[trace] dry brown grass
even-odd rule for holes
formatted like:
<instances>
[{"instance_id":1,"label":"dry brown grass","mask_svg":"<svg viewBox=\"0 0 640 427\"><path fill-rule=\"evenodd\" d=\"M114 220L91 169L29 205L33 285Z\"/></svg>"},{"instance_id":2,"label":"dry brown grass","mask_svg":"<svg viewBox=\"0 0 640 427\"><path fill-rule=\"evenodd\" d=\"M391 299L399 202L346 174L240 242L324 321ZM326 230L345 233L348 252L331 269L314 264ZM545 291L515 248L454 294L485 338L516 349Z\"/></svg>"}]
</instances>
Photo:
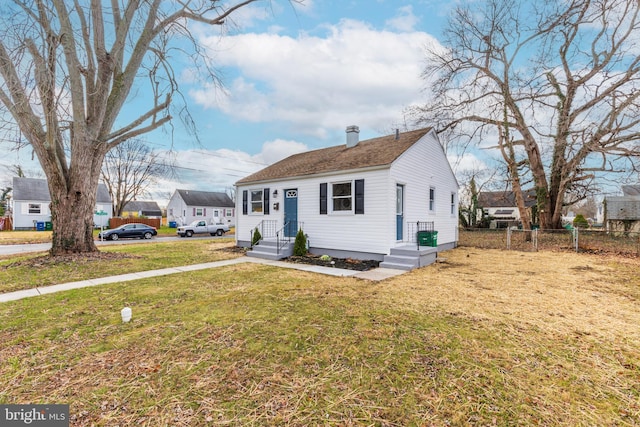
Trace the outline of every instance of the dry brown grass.
<instances>
[{"instance_id":1,"label":"dry brown grass","mask_svg":"<svg viewBox=\"0 0 640 427\"><path fill-rule=\"evenodd\" d=\"M70 402L74 426L144 425L361 426L449 426L456 425L631 426L640 425L640 265L638 261L564 252L526 253L460 248L440 254L447 260L382 282L332 277L262 265L247 264L93 288L0 305L0 359L8 361L0 366L0 403L35 402ZM126 303L134 308L134 320L126 325L119 321L119 309Z\"/></svg>"},{"instance_id":2,"label":"dry brown grass","mask_svg":"<svg viewBox=\"0 0 640 427\"><path fill-rule=\"evenodd\" d=\"M16 244L39 243L44 243L51 242L52 232L50 231L0 231L0 244Z\"/></svg>"},{"instance_id":3,"label":"dry brown grass","mask_svg":"<svg viewBox=\"0 0 640 427\"><path fill-rule=\"evenodd\" d=\"M388 289L389 297L400 303L422 308L438 309L450 313L462 313L469 317L500 322L513 322L553 334L593 334L611 340L618 339L640 341L640 313L638 302L640 295L640 260L564 252L548 252L526 253L511 251L459 248L442 254L446 261L437 263L428 269L415 271L385 284L392 288L400 286L411 291L404 293L393 293L393 289Z\"/></svg>"}]
</instances>

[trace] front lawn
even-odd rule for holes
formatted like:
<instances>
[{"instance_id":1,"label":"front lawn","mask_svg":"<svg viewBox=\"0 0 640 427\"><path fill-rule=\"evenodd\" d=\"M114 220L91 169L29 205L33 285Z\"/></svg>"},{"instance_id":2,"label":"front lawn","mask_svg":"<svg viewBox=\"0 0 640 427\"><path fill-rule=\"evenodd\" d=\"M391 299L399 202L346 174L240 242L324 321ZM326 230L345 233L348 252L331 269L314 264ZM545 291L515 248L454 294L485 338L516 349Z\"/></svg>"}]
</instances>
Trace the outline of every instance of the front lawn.
<instances>
[{"instance_id":1,"label":"front lawn","mask_svg":"<svg viewBox=\"0 0 640 427\"><path fill-rule=\"evenodd\" d=\"M99 253L86 256L71 255L52 259L47 255L39 254L0 257L0 293L56 284L142 271L232 259L244 254L240 251L233 251L233 241L227 238L222 239L191 239L183 241L164 242L156 241L137 244L129 244L102 246Z\"/></svg>"},{"instance_id":2,"label":"front lawn","mask_svg":"<svg viewBox=\"0 0 640 427\"><path fill-rule=\"evenodd\" d=\"M349 426L550 425L557 426L636 425L640 423L640 267L637 261L567 253L521 253L461 248L440 254L447 260L382 282L332 277L256 264L245 264L66 292L0 304L0 403L70 403L73 426L158 425L193 426L216 425L252 426L305 425ZM131 323L121 323L120 309L130 305L134 314Z\"/></svg>"}]
</instances>

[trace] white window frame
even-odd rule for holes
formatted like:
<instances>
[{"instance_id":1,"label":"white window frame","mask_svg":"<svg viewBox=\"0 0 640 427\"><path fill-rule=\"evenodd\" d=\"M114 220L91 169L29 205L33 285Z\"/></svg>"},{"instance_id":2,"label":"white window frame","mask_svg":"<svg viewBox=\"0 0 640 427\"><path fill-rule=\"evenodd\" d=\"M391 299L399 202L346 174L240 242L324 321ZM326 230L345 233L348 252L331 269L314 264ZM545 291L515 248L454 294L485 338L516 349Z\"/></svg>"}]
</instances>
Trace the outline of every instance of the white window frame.
<instances>
[{"instance_id":1,"label":"white window frame","mask_svg":"<svg viewBox=\"0 0 640 427\"><path fill-rule=\"evenodd\" d=\"M28 214L33 215L41 215L42 213L42 204L40 203L28 203L27 208L27 210Z\"/></svg>"},{"instance_id":2,"label":"white window frame","mask_svg":"<svg viewBox=\"0 0 640 427\"><path fill-rule=\"evenodd\" d=\"M264 215L264 188L258 189L249 189L249 215ZM254 193L259 193L259 200L254 199Z\"/></svg>"},{"instance_id":3,"label":"white window frame","mask_svg":"<svg viewBox=\"0 0 640 427\"><path fill-rule=\"evenodd\" d=\"M226 209L226 217L233 217L233 209Z\"/></svg>"},{"instance_id":4,"label":"white window frame","mask_svg":"<svg viewBox=\"0 0 640 427\"><path fill-rule=\"evenodd\" d=\"M198 217L204 216L204 208L199 207L201 208L195 208L195 216Z\"/></svg>"},{"instance_id":5,"label":"white window frame","mask_svg":"<svg viewBox=\"0 0 640 427\"><path fill-rule=\"evenodd\" d=\"M354 214L354 183L351 179L351 181L343 181L333 182L330 184L331 192L330 200L331 204L331 213L339 215ZM341 195L336 197L334 194L334 190L336 185L343 185L345 184L349 184L350 192L348 196ZM335 209L335 202L338 200L349 200L350 204L350 209Z\"/></svg>"},{"instance_id":6,"label":"white window frame","mask_svg":"<svg viewBox=\"0 0 640 427\"><path fill-rule=\"evenodd\" d=\"M428 209L430 213L435 213L436 209L436 189L434 186L430 186L432 187L429 187L429 192Z\"/></svg>"}]
</instances>

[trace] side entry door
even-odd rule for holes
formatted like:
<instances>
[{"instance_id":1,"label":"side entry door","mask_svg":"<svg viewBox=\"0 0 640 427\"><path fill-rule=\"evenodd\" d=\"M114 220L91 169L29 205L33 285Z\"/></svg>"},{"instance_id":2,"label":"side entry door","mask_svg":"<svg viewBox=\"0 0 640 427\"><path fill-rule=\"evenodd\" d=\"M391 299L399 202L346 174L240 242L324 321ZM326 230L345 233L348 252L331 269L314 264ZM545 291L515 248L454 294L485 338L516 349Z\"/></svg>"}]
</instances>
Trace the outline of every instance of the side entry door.
<instances>
[{"instance_id":1,"label":"side entry door","mask_svg":"<svg viewBox=\"0 0 640 427\"><path fill-rule=\"evenodd\" d=\"M403 233L404 211L404 185L397 184L396 193L396 238L399 242L403 240Z\"/></svg>"}]
</instances>

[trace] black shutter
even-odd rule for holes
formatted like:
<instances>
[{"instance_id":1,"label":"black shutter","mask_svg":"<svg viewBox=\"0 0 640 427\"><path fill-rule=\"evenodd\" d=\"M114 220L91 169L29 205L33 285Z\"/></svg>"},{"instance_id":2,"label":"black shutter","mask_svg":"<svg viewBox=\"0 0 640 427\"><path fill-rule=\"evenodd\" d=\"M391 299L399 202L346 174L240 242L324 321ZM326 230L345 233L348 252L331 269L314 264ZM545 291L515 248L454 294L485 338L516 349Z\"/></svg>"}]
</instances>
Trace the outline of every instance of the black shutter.
<instances>
[{"instance_id":1,"label":"black shutter","mask_svg":"<svg viewBox=\"0 0 640 427\"><path fill-rule=\"evenodd\" d=\"M243 215L247 215L248 213L248 192L247 190L243 190L242 199L242 211Z\"/></svg>"},{"instance_id":2,"label":"black shutter","mask_svg":"<svg viewBox=\"0 0 640 427\"><path fill-rule=\"evenodd\" d=\"M270 211L269 210L270 207L269 204L270 189L268 188L264 188L263 193L264 206L264 210L263 211L265 215L268 215Z\"/></svg>"},{"instance_id":3,"label":"black shutter","mask_svg":"<svg viewBox=\"0 0 640 427\"><path fill-rule=\"evenodd\" d=\"M355 180L355 214L364 214L364 178L359 180Z\"/></svg>"},{"instance_id":4,"label":"black shutter","mask_svg":"<svg viewBox=\"0 0 640 427\"><path fill-rule=\"evenodd\" d=\"M320 183L320 214L327 214L327 183Z\"/></svg>"}]
</instances>

